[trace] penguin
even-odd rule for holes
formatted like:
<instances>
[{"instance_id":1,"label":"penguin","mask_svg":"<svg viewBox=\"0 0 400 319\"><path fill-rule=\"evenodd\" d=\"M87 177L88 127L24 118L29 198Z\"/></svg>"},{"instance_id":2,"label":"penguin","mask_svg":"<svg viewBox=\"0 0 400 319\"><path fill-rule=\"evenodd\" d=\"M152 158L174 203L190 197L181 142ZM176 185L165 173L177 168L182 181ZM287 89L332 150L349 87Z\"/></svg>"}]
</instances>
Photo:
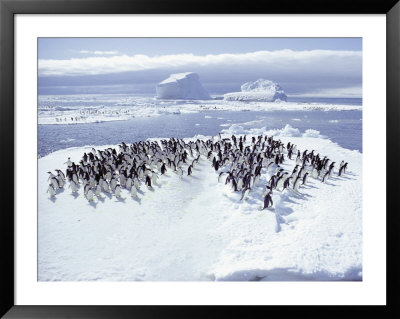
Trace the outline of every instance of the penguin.
<instances>
[{"instance_id":1,"label":"penguin","mask_svg":"<svg viewBox=\"0 0 400 319\"><path fill-rule=\"evenodd\" d=\"M117 180L113 177L110 182L110 188L112 192L114 192L117 184Z\"/></svg>"},{"instance_id":2,"label":"penguin","mask_svg":"<svg viewBox=\"0 0 400 319\"><path fill-rule=\"evenodd\" d=\"M225 173L226 175L226 172L221 172L218 177L218 183L220 183L222 178Z\"/></svg>"},{"instance_id":3,"label":"penguin","mask_svg":"<svg viewBox=\"0 0 400 319\"><path fill-rule=\"evenodd\" d=\"M290 184L290 177L287 177L284 182L283 185L283 190L287 188L289 188Z\"/></svg>"},{"instance_id":4,"label":"penguin","mask_svg":"<svg viewBox=\"0 0 400 319\"><path fill-rule=\"evenodd\" d=\"M325 183L329 176L329 171L327 171L324 175L322 179L322 183Z\"/></svg>"},{"instance_id":5,"label":"penguin","mask_svg":"<svg viewBox=\"0 0 400 319\"><path fill-rule=\"evenodd\" d=\"M344 160L342 160L339 167L340 169L344 164Z\"/></svg>"},{"instance_id":6,"label":"penguin","mask_svg":"<svg viewBox=\"0 0 400 319\"><path fill-rule=\"evenodd\" d=\"M72 162L73 163L70 159L70 157L68 157L68 160L63 164L67 164L68 167L72 166Z\"/></svg>"},{"instance_id":7,"label":"penguin","mask_svg":"<svg viewBox=\"0 0 400 319\"><path fill-rule=\"evenodd\" d=\"M122 197L121 196L121 187L118 183L115 188L115 196L118 198Z\"/></svg>"},{"instance_id":8,"label":"penguin","mask_svg":"<svg viewBox=\"0 0 400 319\"><path fill-rule=\"evenodd\" d=\"M96 187L95 194L98 198L100 196L102 187L98 184Z\"/></svg>"},{"instance_id":9,"label":"penguin","mask_svg":"<svg viewBox=\"0 0 400 319\"><path fill-rule=\"evenodd\" d=\"M48 194L49 192L50 197L55 197L56 193L56 192L52 184L50 184L47 190Z\"/></svg>"},{"instance_id":10,"label":"penguin","mask_svg":"<svg viewBox=\"0 0 400 319\"><path fill-rule=\"evenodd\" d=\"M98 183L98 185L101 185L99 186L103 188L104 179L101 177L100 176Z\"/></svg>"},{"instance_id":11,"label":"penguin","mask_svg":"<svg viewBox=\"0 0 400 319\"><path fill-rule=\"evenodd\" d=\"M72 181L71 181L69 185L69 188L71 188L73 194L74 193L78 191L78 186L76 182Z\"/></svg>"},{"instance_id":12,"label":"penguin","mask_svg":"<svg viewBox=\"0 0 400 319\"><path fill-rule=\"evenodd\" d=\"M165 163L163 162L161 166L161 175L163 175L167 172L167 168L165 167Z\"/></svg>"},{"instance_id":13,"label":"penguin","mask_svg":"<svg viewBox=\"0 0 400 319\"><path fill-rule=\"evenodd\" d=\"M264 206L262 210L264 210L266 208L272 207L273 205L272 196L271 198L272 192L272 190L271 190L265 195L264 200Z\"/></svg>"},{"instance_id":14,"label":"penguin","mask_svg":"<svg viewBox=\"0 0 400 319\"><path fill-rule=\"evenodd\" d=\"M72 173L72 181L73 181L77 184L79 184L79 180L77 175L74 171L74 173Z\"/></svg>"},{"instance_id":15,"label":"penguin","mask_svg":"<svg viewBox=\"0 0 400 319\"><path fill-rule=\"evenodd\" d=\"M110 193L110 187L108 182L107 180L103 182L103 189L105 192Z\"/></svg>"},{"instance_id":16,"label":"penguin","mask_svg":"<svg viewBox=\"0 0 400 319\"><path fill-rule=\"evenodd\" d=\"M246 199L249 193L250 189L249 187L245 187L247 188L243 189L241 198L240 200Z\"/></svg>"},{"instance_id":17,"label":"penguin","mask_svg":"<svg viewBox=\"0 0 400 319\"><path fill-rule=\"evenodd\" d=\"M300 181L301 177L299 176L297 176L293 184L293 190L298 191L299 185L300 185Z\"/></svg>"},{"instance_id":18,"label":"penguin","mask_svg":"<svg viewBox=\"0 0 400 319\"><path fill-rule=\"evenodd\" d=\"M314 167L312 167L311 173L311 177L313 177L315 179L319 178L318 177L318 170Z\"/></svg>"},{"instance_id":19,"label":"penguin","mask_svg":"<svg viewBox=\"0 0 400 319\"><path fill-rule=\"evenodd\" d=\"M287 175L290 173L286 172L285 172L278 178L277 182L276 189L280 189L281 188L288 177Z\"/></svg>"},{"instance_id":20,"label":"penguin","mask_svg":"<svg viewBox=\"0 0 400 319\"><path fill-rule=\"evenodd\" d=\"M52 184L54 189L57 190L61 187L60 186L58 179L56 177L52 177L50 180L51 184Z\"/></svg>"},{"instance_id":21,"label":"penguin","mask_svg":"<svg viewBox=\"0 0 400 319\"><path fill-rule=\"evenodd\" d=\"M138 194L137 193L136 187L131 187L130 193L132 197L134 197Z\"/></svg>"},{"instance_id":22,"label":"penguin","mask_svg":"<svg viewBox=\"0 0 400 319\"><path fill-rule=\"evenodd\" d=\"M335 162L332 162L329 166L328 170L331 172L333 170Z\"/></svg>"},{"instance_id":23,"label":"penguin","mask_svg":"<svg viewBox=\"0 0 400 319\"><path fill-rule=\"evenodd\" d=\"M236 192L237 190L238 192L237 183L234 177L231 179L231 185L232 189Z\"/></svg>"},{"instance_id":24,"label":"penguin","mask_svg":"<svg viewBox=\"0 0 400 319\"><path fill-rule=\"evenodd\" d=\"M88 201L93 201L94 199L94 195L92 189L90 188L87 192L86 197Z\"/></svg>"},{"instance_id":25,"label":"penguin","mask_svg":"<svg viewBox=\"0 0 400 319\"><path fill-rule=\"evenodd\" d=\"M302 185L305 185L307 178L307 177L309 173L307 172L306 172L303 177L302 181Z\"/></svg>"},{"instance_id":26,"label":"penguin","mask_svg":"<svg viewBox=\"0 0 400 319\"><path fill-rule=\"evenodd\" d=\"M145 183L150 189L152 187L151 180L149 176L150 175L146 175L145 179Z\"/></svg>"},{"instance_id":27,"label":"penguin","mask_svg":"<svg viewBox=\"0 0 400 319\"><path fill-rule=\"evenodd\" d=\"M61 175L56 175L58 176L54 178L56 178L58 182L59 188L63 188L64 184L65 184L65 180L63 179Z\"/></svg>"},{"instance_id":28,"label":"penguin","mask_svg":"<svg viewBox=\"0 0 400 319\"><path fill-rule=\"evenodd\" d=\"M63 172L61 170L57 169L56 170L56 171L59 177L60 176L65 182L65 176Z\"/></svg>"},{"instance_id":29,"label":"penguin","mask_svg":"<svg viewBox=\"0 0 400 319\"><path fill-rule=\"evenodd\" d=\"M121 175L120 173L120 184L121 186L125 186L126 184L126 178L124 170Z\"/></svg>"},{"instance_id":30,"label":"penguin","mask_svg":"<svg viewBox=\"0 0 400 319\"><path fill-rule=\"evenodd\" d=\"M158 179L158 178L157 174L153 173L151 177L151 180L153 184L157 184L156 183Z\"/></svg>"},{"instance_id":31,"label":"penguin","mask_svg":"<svg viewBox=\"0 0 400 319\"><path fill-rule=\"evenodd\" d=\"M133 183L136 189L138 190L140 187L140 182L136 176L133 180Z\"/></svg>"}]
</instances>

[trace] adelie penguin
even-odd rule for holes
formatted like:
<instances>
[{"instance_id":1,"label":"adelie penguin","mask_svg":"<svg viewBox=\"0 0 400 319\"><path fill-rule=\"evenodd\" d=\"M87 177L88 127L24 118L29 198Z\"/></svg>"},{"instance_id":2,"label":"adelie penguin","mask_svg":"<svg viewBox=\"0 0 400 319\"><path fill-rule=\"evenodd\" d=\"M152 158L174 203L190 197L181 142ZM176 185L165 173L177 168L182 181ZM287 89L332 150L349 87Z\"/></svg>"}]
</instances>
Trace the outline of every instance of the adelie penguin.
<instances>
[{"instance_id":1,"label":"adelie penguin","mask_svg":"<svg viewBox=\"0 0 400 319\"><path fill-rule=\"evenodd\" d=\"M188 174L188 176L192 175L192 165L189 165L188 170L187 176Z\"/></svg>"},{"instance_id":2,"label":"adelie penguin","mask_svg":"<svg viewBox=\"0 0 400 319\"><path fill-rule=\"evenodd\" d=\"M148 176L150 175L146 175L145 180L145 185L147 185L150 189L152 187L151 178Z\"/></svg>"},{"instance_id":3,"label":"adelie penguin","mask_svg":"<svg viewBox=\"0 0 400 319\"><path fill-rule=\"evenodd\" d=\"M157 184L156 183L158 179L158 178L157 174L153 173L151 177L151 180L153 184Z\"/></svg>"},{"instance_id":4,"label":"adelie penguin","mask_svg":"<svg viewBox=\"0 0 400 319\"><path fill-rule=\"evenodd\" d=\"M60 176L65 182L65 176L63 172L61 170L57 169L56 170L56 171L59 177Z\"/></svg>"},{"instance_id":5,"label":"adelie penguin","mask_svg":"<svg viewBox=\"0 0 400 319\"><path fill-rule=\"evenodd\" d=\"M56 194L56 192L52 184L50 184L47 190L48 194L49 192L50 197L54 197Z\"/></svg>"},{"instance_id":6,"label":"adelie penguin","mask_svg":"<svg viewBox=\"0 0 400 319\"><path fill-rule=\"evenodd\" d=\"M289 189L290 183L290 177L287 177L284 181L283 186L283 190L287 188Z\"/></svg>"},{"instance_id":7,"label":"adelie penguin","mask_svg":"<svg viewBox=\"0 0 400 319\"><path fill-rule=\"evenodd\" d=\"M271 196L272 194L272 190L271 190L265 195L264 200L264 204L263 211L266 208L272 207L273 205L272 196Z\"/></svg>"},{"instance_id":8,"label":"adelie penguin","mask_svg":"<svg viewBox=\"0 0 400 319\"><path fill-rule=\"evenodd\" d=\"M162 163L161 168L161 173L162 175L166 173L167 171L165 163Z\"/></svg>"},{"instance_id":9,"label":"adelie penguin","mask_svg":"<svg viewBox=\"0 0 400 319\"><path fill-rule=\"evenodd\" d=\"M71 181L69 187L70 189L71 187L72 193L74 193L78 191L78 189L79 189L77 184L73 181Z\"/></svg>"},{"instance_id":10,"label":"adelie penguin","mask_svg":"<svg viewBox=\"0 0 400 319\"><path fill-rule=\"evenodd\" d=\"M293 189L294 191L298 191L298 190L300 183L301 177L299 176L297 176L293 184Z\"/></svg>"},{"instance_id":11,"label":"adelie penguin","mask_svg":"<svg viewBox=\"0 0 400 319\"><path fill-rule=\"evenodd\" d=\"M115 190L115 196L118 198L122 197L121 196L121 186L118 184L117 183Z\"/></svg>"},{"instance_id":12,"label":"adelie penguin","mask_svg":"<svg viewBox=\"0 0 400 319\"><path fill-rule=\"evenodd\" d=\"M251 188L246 187L248 188L243 189L242 194L242 196L240 200L246 199L249 193L250 189Z\"/></svg>"},{"instance_id":13,"label":"adelie penguin","mask_svg":"<svg viewBox=\"0 0 400 319\"><path fill-rule=\"evenodd\" d=\"M304 174L302 182L302 185L305 185L306 183L307 177L309 173L308 172Z\"/></svg>"},{"instance_id":14,"label":"adelie penguin","mask_svg":"<svg viewBox=\"0 0 400 319\"><path fill-rule=\"evenodd\" d=\"M324 175L322 179L322 183L325 183L329 176L329 171L327 171Z\"/></svg>"},{"instance_id":15,"label":"adelie penguin","mask_svg":"<svg viewBox=\"0 0 400 319\"><path fill-rule=\"evenodd\" d=\"M137 191L136 187L132 187L130 191L131 196L134 197L137 195Z\"/></svg>"},{"instance_id":16,"label":"adelie penguin","mask_svg":"<svg viewBox=\"0 0 400 319\"><path fill-rule=\"evenodd\" d=\"M72 160L71 162L70 157L68 157L68 160L63 164L67 164L68 167L72 166Z\"/></svg>"},{"instance_id":17,"label":"adelie penguin","mask_svg":"<svg viewBox=\"0 0 400 319\"><path fill-rule=\"evenodd\" d=\"M88 201L92 201L93 200L93 196L94 196L93 192L89 185L86 185L84 189L84 194Z\"/></svg>"}]
</instances>

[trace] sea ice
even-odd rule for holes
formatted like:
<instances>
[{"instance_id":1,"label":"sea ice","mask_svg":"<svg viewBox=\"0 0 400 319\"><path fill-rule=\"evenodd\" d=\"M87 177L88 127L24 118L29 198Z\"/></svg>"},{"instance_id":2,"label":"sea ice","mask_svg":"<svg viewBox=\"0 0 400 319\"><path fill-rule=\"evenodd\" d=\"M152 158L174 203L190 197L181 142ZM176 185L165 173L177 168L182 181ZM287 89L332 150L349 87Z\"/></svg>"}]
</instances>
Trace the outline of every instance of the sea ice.
<instances>
[{"instance_id":1,"label":"sea ice","mask_svg":"<svg viewBox=\"0 0 400 319\"><path fill-rule=\"evenodd\" d=\"M39 159L38 164L38 218L38 280L43 281L68 281L85 280L120 281L229 280L362 280L362 153L348 150L319 135L317 131L308 130L303 134L297 129L287 125L283 129L267 131L263 128L246 129L235 124L222 132L222 138L228 138L233 134L247 134L247 145L251 145L252 138L264 134L278 138L286 145L289 141L298 146L300 151L313 149L338 163L343 159L349 162L349 170L345 176L337 176L337 166L332 177L327 184L311 177L305 185L301 185L298 193L291 191L273 191L274 208L270 210L261 210L265 186L272 173L265 169L258 184L254 186L246 201L240 201L240 193L232 191L230 186L218 181L218 174L211 166L205 155L201 157L191 176L178 176L171 168L156 182L153 191L143 186L133 198L126 189L122 190L120 199L106 192L94 201L88 202L83 196L82 185L77 193L73 194L68 190L59 190L55 197L48 198L48 172L58 168L66 169L65 159L70 157L72 161L79 162L84 152L91 152L91 146L57 151ZM280 165L288 172L293 170L296 164L294 158ZM211 138L198 135L186 141ZM115 147L106 144L104 148Z\"/></svg>"}]
</instances>

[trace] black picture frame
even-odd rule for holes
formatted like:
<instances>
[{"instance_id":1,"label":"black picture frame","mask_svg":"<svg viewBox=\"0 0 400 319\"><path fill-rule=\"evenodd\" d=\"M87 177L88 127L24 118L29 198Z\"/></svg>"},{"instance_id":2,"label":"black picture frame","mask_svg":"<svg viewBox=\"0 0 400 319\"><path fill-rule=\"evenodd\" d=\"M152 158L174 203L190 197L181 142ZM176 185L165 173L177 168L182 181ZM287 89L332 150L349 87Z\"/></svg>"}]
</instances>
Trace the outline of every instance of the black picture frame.
<instances>
[{"instance_id":1,"label":"black picture frame","mask_svg":"<svg viewBox=\"0 0 400 319\"><path fill-rule=\"evenodd\" d=\"M400 3L396 0L324 0L247 1L245 6L241 3L204 0L197 2L174 0L167 1L159 0L46 0L0 0L0 63L0 110L1 154L0 158L1 176L8 183L0 182L2 203L0 239L1 245L0 315L6 318L124 318L204 317L211 315L222 317L237 315L243 317L250 314L274 316L291 315L298 317L312 316L345 317L365 316L369 315L375 318L389 318L400 317L396 291L399 283L397 253L398 233L398 208L396 204L396 183L399 179L399 170L393 170L398 166L399 154L398 147L400 108L400 63ZM387 156L386 165L387 186L386 207L387 229L387 306L244 306L236 307L214 306L16 306L14 302L14 188L15 184L14 145L14 14L128 14L289 14L385 14L387 23L387 91L386 120L387 126L386 137ZM385 212L375 212L380 215Z\"/></svg>"}]
</instances>

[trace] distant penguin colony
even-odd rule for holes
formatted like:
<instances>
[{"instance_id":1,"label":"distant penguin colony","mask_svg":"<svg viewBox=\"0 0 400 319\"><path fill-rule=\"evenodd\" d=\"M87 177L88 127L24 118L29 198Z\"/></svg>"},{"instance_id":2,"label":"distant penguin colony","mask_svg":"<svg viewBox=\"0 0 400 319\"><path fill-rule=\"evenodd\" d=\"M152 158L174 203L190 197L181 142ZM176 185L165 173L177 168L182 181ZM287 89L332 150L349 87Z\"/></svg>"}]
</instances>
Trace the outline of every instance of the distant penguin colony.
<instances>
[{"instance_id":1,"label":"distant penguin colony","mask_svg":"<svg viewBox=\"0 0 400 319\"><path fill-rule=\"evenodd\" d=\"M170 171L178 175L180 179L189 178L195 173L195 169L201 158L209 160L217 175L217 182L226 184L235 192L241 192L241 201L246 200L250 192L259 184L262 174L270 173L271 177L267 180L264 190L264 204L262 210L273 206L272 194L274 190L282 192L286 190L298 193L301 185L306 185L308 178L320 180L324 183L332 176L335 163L326 157L322 157L313 150L300 152L295 145L289 142L285 145L279 140L263 135L246 140L246 135L238 136L233 135L229 138L223 138L219 133L218 136L205 140L199 140L186 142L182 139L171 138L167 140L139 142L128 145L123 142L119 145L119 152L114 148L108 148L102 151L92 148L90 152L84 154L77 165L69 157L66 162L67 166L65 174L60 169L55 170L55 174L48 172L49 187L47 191L51 197L56 196L58 190L64 187L67 180L72 193L77 193L82 186L85 197L88 201L92 201L103 193L107 193L120 198L122 189L126 189L132 197L137 197L142 183L151 188L157 183L158 179ZM290 161L296 155L296 165L292 171L285 171L281 166L287 157ZM348 163L342 160L339 167L337 175L341 176L345 173Z\"/></svg>"}]
</instances>

